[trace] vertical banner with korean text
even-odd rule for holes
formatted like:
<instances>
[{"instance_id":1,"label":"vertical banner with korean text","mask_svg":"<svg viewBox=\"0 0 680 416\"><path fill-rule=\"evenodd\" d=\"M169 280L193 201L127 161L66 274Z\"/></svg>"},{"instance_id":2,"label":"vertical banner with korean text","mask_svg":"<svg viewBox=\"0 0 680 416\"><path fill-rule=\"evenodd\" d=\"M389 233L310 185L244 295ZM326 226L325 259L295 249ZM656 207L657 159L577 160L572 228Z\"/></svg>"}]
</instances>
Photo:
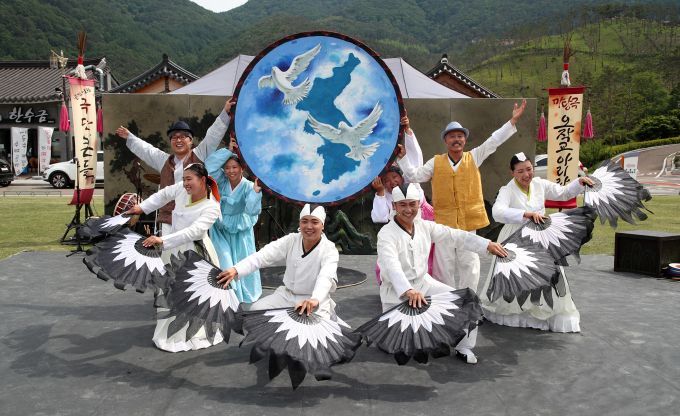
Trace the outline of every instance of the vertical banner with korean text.
<instances>
[{"instance_id":1,"label":"vertical banner with korean text","mask_svg":"<svg viewBox=\"0 0 680 416\"><path fill-rule=\"evenodd\" d=\"M547 136L548 140L548 162L547 179L563 186L567 185L578 178L579 157L583 103L583 88L579 87L557 88L549 89L549 103Z\"/></svg>"},{"instance_id":2,"label":"vertical banner with korean text","mask_svg":"<svg viewBox=\"0 0 680 416\"><path fill-rule=\"evenodd\" d=\"M81 189L94 189L96 176L97 156L96 147L97 149L96 112L94 80L83 79L67 77L69 82L71 111L72 117L71 128L74 139L74 157L78 157L79 167L79 185Z\"/></svg>"},{"instance_id":3,"label":"vertical banner with korean text","mask_svg":"<svg viewBox=\"0 0 680 416\"><path fill-rule=\"evenodd\" d=\"M38 129L38 149L39 169L39 173L44 172L47 167L50 163L51 155L51 147L52 139L54 128L44 127L40 126Z\"/></svg>"},{"instance_id":4,"label":"vertical banner with korean text","mask_svg":"<svg viewBox=\"0 0 680 416\"><path fill-rule=\"evenodd\" d=\"M21 174L28 164L28 161L26 156L28 140L28 128L11 127L12 154L12 162L14 169L14 173L17 177Z\"/></svg>"}]
</instances>

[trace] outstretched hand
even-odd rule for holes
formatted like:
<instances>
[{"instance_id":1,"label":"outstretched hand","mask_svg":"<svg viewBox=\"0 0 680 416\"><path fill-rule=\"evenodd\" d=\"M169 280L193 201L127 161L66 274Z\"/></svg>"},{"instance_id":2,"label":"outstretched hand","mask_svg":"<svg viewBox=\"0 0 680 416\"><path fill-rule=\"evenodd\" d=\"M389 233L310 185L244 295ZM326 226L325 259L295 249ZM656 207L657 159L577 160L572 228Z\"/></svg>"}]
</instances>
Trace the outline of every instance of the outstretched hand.
<instances>
[{"instance_id":1,"label":"outstretched hand","mask_svg":"<svg viewBox=\"0 0 680 416\"><path fill-rule=\"evenodd\" d=\"M400 121L400 125L404 126L404 132L408 135L412 135L412 131L410 127L410 123L407 115L407 111L405 109L404 111L404 115L401 119Z\"/></svg>"},{"instance_id":2,"label":"outstretched hand","mask_svg":"<svg viewBox=\"0 0 680 416\"><path fill-rule=\"evenodd\" d=\"M239 147L234 136L232 135L230 138L228 149L231 153L235 153L235 152Z\"/></svg>"},{"instance_id":3,"label":"outstretched hand","mask_svg":"<svg viewBox=\"0 0 680 416\"><path fill-rule=\"evenodd\" d=\"M526 211L523 216L528 219L532 220L533 222L537 224L541 223L545 223L545 220L549 218L536 212L535 212Z\"/></svg>"},{"instance_id":4,"label":"outstretched hand","mask_svg":"<svg viewBox=\"0 0 680 416\"><path fill-rule=\"evenodd\" d=\"M415 308L422 308L422 304L428 305L428 303L422 293L413 289L410 289L404 293L403 297L408 297L409 301L409 305Z\"/></svg>"},{"instance_id":5,"label":"outstretched hand","mask_svg":"<svg viewBox=\"0 0 680 416\"><path fill-rule=\"evenodd\" d=\"M588 185L591 186L595 185L595 181L588 177L584 177L586 176L579 178L579 181L582 186Z\"/></svg>"},{"instance_id":6,"label":"outstretched hand","mask_svg":"<svg viewBox=\"0 0 680 416\"><path fill-rule=\"evenodd\" d=\"M261 186L259 184L259 179L257 178L256 177L254 181L253 190L257 193L259 193L261 190Z\"/></svg>"},{"instance_id":7,"label":"outstretched hand","mask_svg":"<svg viewBox=\"0 0 680 416\"><path fill-rule=\"evenodd\" d=\"M224 108L225 112L230 112L232 106L236 104L236 99L232 97L226 102Z\"/></svg>"},{"instance_id":8,"label":"outstretched hand","mask_svg":"<svg viewBox=\"0 0 680 416\"><path fill-rule=\"evenodd\" d=\"M509 254L508 253L500 243L490 242L487 248L488 251L492 254L496 255L500 257L505 257Z\"/></svg>"},{"instance_id":9,"label":"outstretched hand","mask_svg":"<svg viewBox=\"0 0 680 416\"><path fill-rule=\"evenodd\" d=\"M126 212L125 213L125 214L132 215L140 215L144 213L139 204L136 204L135 206Z\"/></svg>"},{"instance_id":10,"label":"outstretched hand","mask_svg":"<svg viewBox=\"0 0 680 416\"><path fill-rule=\"evenodd\" d=\"M317 308L320 302L316 299L313 299L309 300L305 300L299 303L295 306L294 310L297 311L298 308L300 308L299 316L304 314L306 310L306 315L308 316L312 313L313 309Z\"/></svg>"},{"instance_id":11,"label":"outstretched hand","mask_svg":"<svg viewBox=\"0 0 680 416\"><path fill-rule=\"evenodd\" d=\"M231 282L237 275L237 270L233 267L228 269L221 272L217 277L217 282L221 284L224 283L223 288L226 289Z\"/></svg>"},{"instance_id":12,"label":"outstretched hand","mask_svg":"<svg viewBox=\"0 0 680 416\"><path fill-rule=\"evenodd\" d=\"M378 196L384 196L384 186L380 177L376 177L373 181L371 186L375 189Z\"/></svg>"},{"instance_id":13,"label":"outstretched hand","mask_svg":"<svg viewBox=\"0 0 680 416\"><path fill-rule=\"evenodd\" d=\"M162 238L154 236L151 236L142 242L143 247L150 247L156 245L160 245L164 244Z\"/></svg>"},{"instance_id":14,"label":"outstretched hand","mask_svg":"<svg viewBox=\"0 0 680 416\"><path fill-rule=\"evenodd\" d=\"M397 157L400 159L406 156L406 152L404 148L401 144L398 144L397 147Z\"/></svg>"},{"instance_id":15,"label":"outstretched hand","mask_svg":"<svg viewBox=\"0 0 680 416\"><path fill-rule=\"evenodd\" d=\"M126 128L122 126L120 126L116 131L116 132L121 138L126 139L127 139L130 133L130 131Z\"/></svg>"},{"instance_id":16,"label":"outstretched hand","mask_svg":"<svg viewBox=\"0 0 680 416\"><path fill-rule=\"evenodd\" d=\"M521 106L517 107L519 106L516 104L514 105L514 109L512 113L512 117L510 121L514 127L516 123L523 114L527 104L526 100L523 100Z\"/></svg>"}]
</instances>

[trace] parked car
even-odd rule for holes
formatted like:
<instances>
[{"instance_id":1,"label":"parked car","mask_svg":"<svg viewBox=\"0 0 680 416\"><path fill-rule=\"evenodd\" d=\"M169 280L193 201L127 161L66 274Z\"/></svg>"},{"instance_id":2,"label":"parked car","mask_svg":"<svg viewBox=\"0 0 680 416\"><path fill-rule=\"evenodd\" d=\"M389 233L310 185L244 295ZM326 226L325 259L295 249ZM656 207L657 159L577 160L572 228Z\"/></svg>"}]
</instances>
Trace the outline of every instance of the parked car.
<instances>
[{"instance_id":1,"label":"parked car","mask_svg":"<svg viewBox=\"0 0 680 416\"><path fill-rule=\"evenodd\" d=\"M547 179L547 167L548 159L547 155L536 155L534 163L534 177L538 177L543 179ZM585 176L584 170L587 171L587 169L584 169L582 164L579 160L579 164L578 175L580 177Z\"/></svg>"},{"instance_id":2,"label":"parked car","mask_svg":"<svg viewBox=\"0 0 680 416\"><path fill-rule=\"evenodd\" d=\"M0 157L0 186L5 187L9 186L12 181L14 180L14 176L11 165L6 158Z\"/></svg>"},{"instance_id":3,"label":"parked car","mask_svg":"<svg viewBox=\"0 0 680 416\"><path fill-rule=\"evenodd\" d=\"M68 161L49 165L43 173L43 180L48 181L53 187L58 189L75 186L76 170L76 163L72 160ZM104 180L104 174L103 151L99 151L97 154L97 162L95 182L97 184L103 184Z\"/></svg>"}]
</instances>

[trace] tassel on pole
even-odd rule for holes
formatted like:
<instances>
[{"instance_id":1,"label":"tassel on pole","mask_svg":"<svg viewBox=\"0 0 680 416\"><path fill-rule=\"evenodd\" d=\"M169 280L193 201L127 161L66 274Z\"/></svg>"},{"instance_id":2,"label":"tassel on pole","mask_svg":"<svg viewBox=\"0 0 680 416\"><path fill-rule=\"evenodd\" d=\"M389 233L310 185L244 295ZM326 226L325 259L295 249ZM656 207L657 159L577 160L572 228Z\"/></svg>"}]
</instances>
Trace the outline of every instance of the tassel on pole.
<instances>
[{"instance_id":1,"label":"tassel on pole","mask_svg":"<svg viewBox=\"0 0 680 416\"><path fill-rule=\"evenodd\" d=\"M537 137L537 141L546 141L547 139L547 133L546 122L543 109L542 107L542 112L539 123L538 133Z\"/></svg>"},{"instance_id":2,"label":"tassel on pole","mask_svg":"<svg viewBox=\"0 0 680 416\"><path fill-rule=\"evenodd\" d=\"M103 133L103 116L102 109L100 106L97 111L96 120L97 118L97 123L96 128L98 133Z\"/></svg>"},{"instance_id":3,"label":"tassel on pole","mask_svg":"<svg viewBox=\"0 0 680 416\"><path fill-rule=\"evenodd\" d=\"M592 117L590 109L590 107L588 107L588 109L586 117L586 121L585 121L583 133L581 137L584 138L593 138L594 134L592 122Z\"/></svg>"},{"instance_id":4,"label":"tassel on pole","mask_svg":"<svg viewBox=\"0 0 680 416\"><path fill-rule=\"evenodd\" d=\"M60 130L64 132L69 131L70 129L70 125L68 115L68 111L64 101L62 101L62 105L60 119Z\"/></svg>"}]
</instances>

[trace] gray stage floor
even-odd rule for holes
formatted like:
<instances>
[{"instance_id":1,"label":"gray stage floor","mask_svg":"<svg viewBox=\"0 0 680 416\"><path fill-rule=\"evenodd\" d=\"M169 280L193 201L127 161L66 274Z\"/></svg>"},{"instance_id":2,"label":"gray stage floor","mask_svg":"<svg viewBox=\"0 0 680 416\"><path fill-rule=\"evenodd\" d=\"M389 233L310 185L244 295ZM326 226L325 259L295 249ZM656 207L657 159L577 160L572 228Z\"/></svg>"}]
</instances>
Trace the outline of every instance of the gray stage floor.
<instances>
[{"instance_id":1,"label":"gray stage floor","mask_svg":"<svg viewBox=\"0 0 680 416\"><path fill-rule=\"evenodd\" d=\"M151 293L122 292L93 276L76 256L67 259L63 253L25 252L0 261L0 414L148 415L319 414L329 415L360 414L385 415L455 414L506 415L639 415L680 413L680 334L677 314L680 301L680 284L628 274L613 273L613 256L585 256L581 265L567 268L575 301L581 314L581 334L563 334L503 327L486 322L480 329L476 351L481 361L476 365L468 365L454 357L441 358L424 365L412 362L402 368L380 350L361 346L353 362L333 368L333 380L318 382L309 374L298 390L292 391L286 371L272 381L268 381L266 360L249 366L249 345L237 347L241 337L232 333L231 342L200 351L171 354L156 349L151 341L154 325ZM341 256L340 266L366 271L369 277L367 283L335 292L339 315L355 328L381 311L374 274L374 256ZM485 278L489 260L483 261L482 274Z\"/></svg>"}]
</instances>

